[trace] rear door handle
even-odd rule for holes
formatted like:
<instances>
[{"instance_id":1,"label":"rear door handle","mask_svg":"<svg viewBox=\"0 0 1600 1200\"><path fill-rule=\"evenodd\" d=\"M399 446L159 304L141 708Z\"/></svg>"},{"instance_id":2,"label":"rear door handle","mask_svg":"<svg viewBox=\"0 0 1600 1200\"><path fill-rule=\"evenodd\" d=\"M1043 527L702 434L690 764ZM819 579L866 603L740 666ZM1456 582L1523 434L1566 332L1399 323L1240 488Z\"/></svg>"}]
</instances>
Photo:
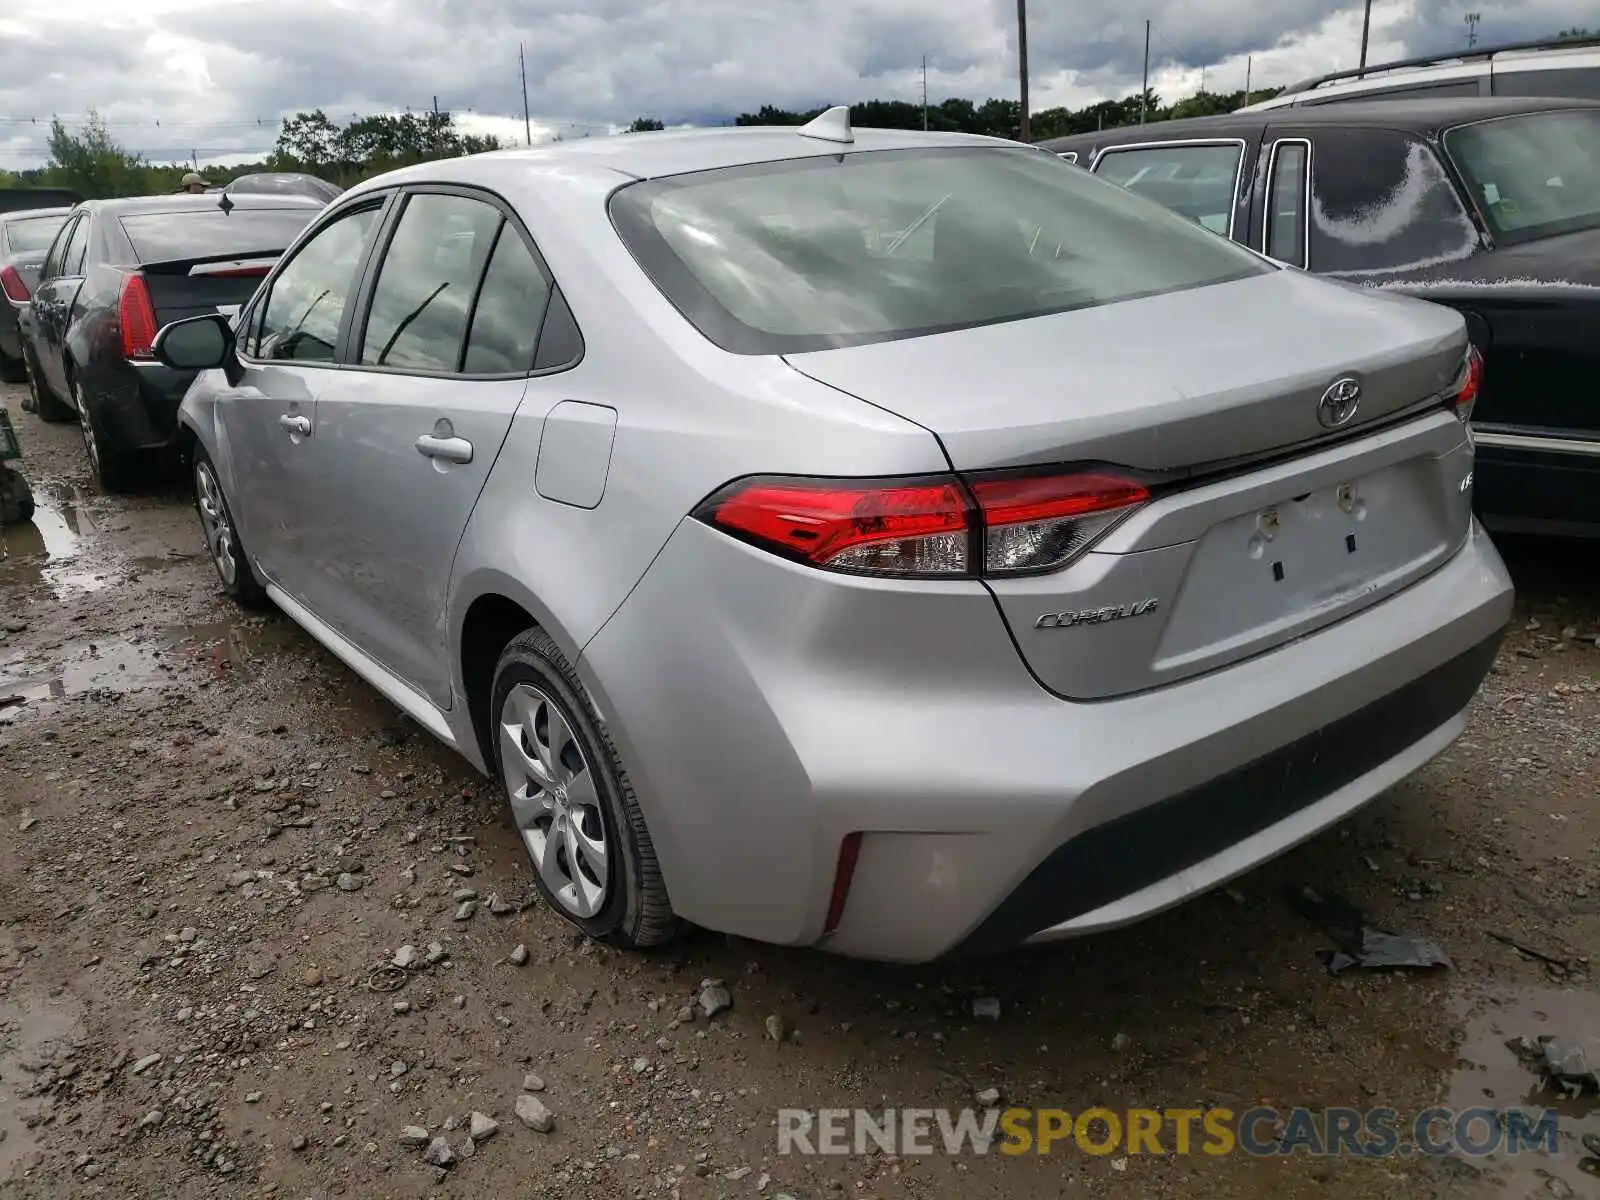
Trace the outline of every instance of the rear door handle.
<instances>
[{"instance_id":1,"label":"rear door handle","mask_svg":"<svg viewBox=\"0 0 1600 1200\"><path fill-rule=\"evenodd\" d=\"M302 436L310 436L312 425L310 419L304 416L289 414L284 414L277 419L281 428L290 433Z\"/></svg>"},{"instance_id":2,"label":"rear door handle","mask_svg":"<svg viewBox=\"0 0 1600 1200\"><path fill-rule=\"evenodd\" d=\"M459 437L441 437L433 435L421 435L414 444L419 453L428 458L442 460L458 464L469 464L473 459L473 445L468 441Z\"/></svg>"}]
</instances>

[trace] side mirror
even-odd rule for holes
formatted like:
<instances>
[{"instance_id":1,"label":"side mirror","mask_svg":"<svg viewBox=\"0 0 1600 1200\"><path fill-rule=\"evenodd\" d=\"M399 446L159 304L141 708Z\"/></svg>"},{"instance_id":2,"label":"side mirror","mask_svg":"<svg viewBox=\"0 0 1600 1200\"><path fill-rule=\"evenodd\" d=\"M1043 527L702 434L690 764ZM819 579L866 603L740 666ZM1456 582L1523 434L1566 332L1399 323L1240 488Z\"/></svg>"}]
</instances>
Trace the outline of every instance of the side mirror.
<instances>
[{"instance_id":1,"label":"side mirror","mask_svg":"<svg viewBox=\"0 0 1600 1200\"><path fill-rule=\"evenodd\" d=\"M187 371L214 369L224 365L233 347L232 331L226 319L219 314L208 314L173 322L160 329L152 344L152 353L157 360L170 368Z\"/></svg>"}]
</instances>

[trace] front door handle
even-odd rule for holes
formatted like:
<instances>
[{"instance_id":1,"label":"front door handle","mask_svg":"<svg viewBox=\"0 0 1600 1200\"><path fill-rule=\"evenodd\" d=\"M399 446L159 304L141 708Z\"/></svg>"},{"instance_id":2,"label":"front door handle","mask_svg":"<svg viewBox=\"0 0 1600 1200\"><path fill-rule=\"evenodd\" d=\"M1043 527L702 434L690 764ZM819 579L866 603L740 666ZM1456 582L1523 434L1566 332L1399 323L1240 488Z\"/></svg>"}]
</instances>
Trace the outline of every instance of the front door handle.
<instances>
[{"instance_id":1,"label":"front door handle","mask_svg":"<svg viewBox=\"0 0 1600 1200\"><path fill-rule=\"evenodd\" d=\"M468 441L456 436L443 437L432 435L422 435L416 441L415 446L419 453L428 458L442 460L458 464L469 464L473 458L473 445Z\"/></svg>"},{"instance_id":2,"label":"front door handle","mask_svg":"<svg viewBox=\"0 0 1600 1200\"><path fill-rule=\"evenodd\" d=\"M304 416L291 414L284 414L277 419L280 427L291 434L295 434L303 437L310 435L312 427L310 419Z\"/></svg>"}]
</instances>

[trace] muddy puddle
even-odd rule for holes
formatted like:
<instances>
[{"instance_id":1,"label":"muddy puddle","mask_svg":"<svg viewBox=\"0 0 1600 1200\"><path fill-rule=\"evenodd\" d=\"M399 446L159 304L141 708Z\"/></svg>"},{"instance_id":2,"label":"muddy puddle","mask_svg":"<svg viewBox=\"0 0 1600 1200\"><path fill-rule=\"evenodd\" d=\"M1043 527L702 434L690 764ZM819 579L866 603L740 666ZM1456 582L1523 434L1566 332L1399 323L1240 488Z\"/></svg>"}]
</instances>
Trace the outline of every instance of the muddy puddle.
<instances>
[{"instance_id":1,"label":"muddy puddle","mask_svg":"<svg viewBox=\"0 0 1600 1200\"><path fill-rule=\"evenodd\" d=\"M43 484L35 487L36 512L31 522L0 529L0 584L46 585L60 598L86 595L183 561L186 555L129 556L110 547L100 534L81 489L63 484Z\"/></svg>"},{"instance_id":2,"label":"muddy puddle","mask_svg":"<svg viewBox=\"0 0 1600 1200\"><path fill-rule=\"evenodd\" d=\"M1522 1061L1507 1041L1549 1034L1568 1044L1581 1044L1585 1038L1600 1038L1600 991L1522 988L1472 992L1455 1001L1456 1017L1463 1025L1464 1037L1443 1103L1458 1111L1475 1108L1520 1109L1535 1116L1547 1109L1556 1111L1557 1153L1523 1149L1514 1154L1501 1152L1476 1160L1493 1183L1496 1194L1509 1197L1540 1196L1600 1196L1600 1160L1584 1148L1583 1137L1600 1138L1600 1095L1566 1096Z\"/></svg>"},{"instance_id":3,"label":"muddy puddle","mask_svg":"<svg viewBox=\"0 0 1600 1200\"><path fill-rule=\"evenodd\" d=\"M36 1128L47 1106L47 1100L32 1094L42 1072L52 1071L71 1058L75 1051L75 1036L80 1017L77 1005L60 996L48 1000L39 996L0 1002L0 1184L14 1178L30 1162L41 1148Z\"/></svg>"}]
</instances>

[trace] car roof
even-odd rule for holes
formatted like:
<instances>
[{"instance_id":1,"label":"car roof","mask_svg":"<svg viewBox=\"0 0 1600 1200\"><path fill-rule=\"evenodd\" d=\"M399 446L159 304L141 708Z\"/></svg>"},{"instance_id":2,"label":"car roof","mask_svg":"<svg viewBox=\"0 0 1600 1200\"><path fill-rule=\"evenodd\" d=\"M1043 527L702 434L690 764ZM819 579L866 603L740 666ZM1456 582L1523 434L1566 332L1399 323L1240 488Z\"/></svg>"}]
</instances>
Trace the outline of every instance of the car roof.
<instances>
[{"instance_id":1,"label":"car roof","mask_svg":"<svg viewBox=\"0 0 1600 1200\"><path fill-rule=\"evenodd\" d=\"M140 214L159 215L218 209L222 198L218 193L204 194L177 194L106 199L86 201L80 208L121 216ZM244 194L227 196L228 203L235 209L276 209L304 207L321 211L325 204L313 198L289 193L276 194Z\"/></svg>"},{"instance_id":2,"label":"car roof","mask_svg":"<svg viewBox=\"0 0 1600 1200\"><path fill-rule=\"evenodd\" d=\"M1600 109L1600 104L1594 101L1527 97L1455 97L1430 99L1349 100L1326 104L1311 104L1127 126L1065 136L1036 143L1041 148L1052 151L1117 140L1133 135L1144 141L1227 135L1242 127L1259 127L1267 124L1312 127L1320 125L1398 129L1427 134L1474 121L1550 111Z\"/></svg>"},{"instance_id":3,"label":"car roof","mask_svg":"<svg viewBox=\"0 0 1600 1200\"><path fill-rule=\"evenodd\" d=\"M64 217L70 214L74 209L70 206L33 209L22 209L5 212L0 212L0 224L37 218L58 216Z\"/></svg>"},{"instance_id":4,"label":"car roof","mask_svg":"<svg viewBox=\"0 0 1600 1200\"><path fill-rule=\"evenodd\" d=\"M374 189L408 183L450 181L473 182L488 186L527 174L530 168L546 178L580 177L592 183L596 176L609 176L615 184L627 179L648 179L718 168L867 151L968 146L1024 148L1017 142L977 135L864 128L853 129L854 142L848 145L801 135L797 126L779 127L733 127L629 133L548 143L529 148L496 151L404 167L355 186L340 201Z\"/></svg>"}]
</instances>

